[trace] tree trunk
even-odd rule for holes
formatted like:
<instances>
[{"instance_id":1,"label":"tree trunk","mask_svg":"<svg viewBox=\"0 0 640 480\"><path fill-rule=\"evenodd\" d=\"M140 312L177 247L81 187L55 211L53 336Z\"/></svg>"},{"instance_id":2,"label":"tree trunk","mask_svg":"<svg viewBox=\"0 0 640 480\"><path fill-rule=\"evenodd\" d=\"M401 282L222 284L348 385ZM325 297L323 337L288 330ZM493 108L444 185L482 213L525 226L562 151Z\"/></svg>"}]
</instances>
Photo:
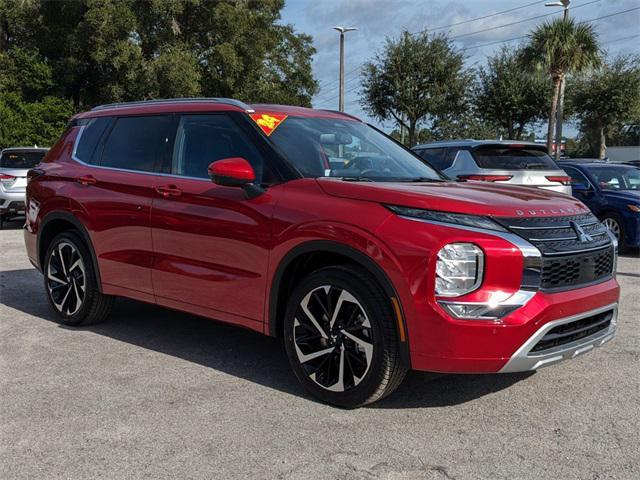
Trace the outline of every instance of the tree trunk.
<instances>
[{"instance_id":1,"label":"tree trunk","mask_svg":"<svg viewBox=\"0 0 640 480\"><path fill-rule=\"evenodd\" d=\"M547 148L549 155L553 155L553 143L555 131L557 110L559 96L560 84L560 77L553 77L553 93L550 111L548 121L547 144Z\"/></svg>"},{"instance_id":2,"label":"tree trunk","mask_svg":"<svg viewBox=\"0 0 640 480\"><path fill-rule=\"evenodd\" d=\"M514 121L510 120L508 128L508 135L509 139L514 139L514 133L513 122Z\"/></svg>"},{"instance_id":3,"label":"tree trunk","mask_svg":"<svg viewBox=\"0 0 640 480\"><path fill-rule=\"evenodd\" d=\"M601 123L601 125L599 125L600 141L599 156L600 159L604 159L606 155L606 139L604 131L604 127Z\"/></svg>"},{"instance_id":4,"label":"tree trunk","mask_svg":"<svg viewBox=\"0 0 640 480\"><path fill-rule=\"evenodd\" d=\"M525 124L524 123L520 123L522 124L519 124L516 130L515 139L517 140L521 140Z\"/></svg>"},{"instance_id":5,"label":"tree trunk","mask_svg":"<svg viewBox=\"0 0 640 480\"><path fill-rule=\"evenodd\" d=\"M417 143L416 132L416 122L415 122L411 120L409 122L408 133L409 147L413 147Z\"/></svg>"}]
</instances>

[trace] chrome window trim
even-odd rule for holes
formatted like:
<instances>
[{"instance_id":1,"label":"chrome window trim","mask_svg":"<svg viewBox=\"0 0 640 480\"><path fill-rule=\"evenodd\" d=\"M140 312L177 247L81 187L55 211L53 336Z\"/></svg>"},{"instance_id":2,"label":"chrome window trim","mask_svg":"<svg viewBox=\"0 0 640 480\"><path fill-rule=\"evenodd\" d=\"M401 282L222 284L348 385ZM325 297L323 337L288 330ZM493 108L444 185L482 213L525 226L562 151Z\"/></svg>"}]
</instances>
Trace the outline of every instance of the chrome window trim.
<instances>
[{"instance_id":1,"label":"chrome window trim","mask_svg":"<svg viewBox=\"0 0 640 480\"><path fill-rule=\"evenodd\" d=\"M522 345L516 351L498 373L521 372L535 370L564 360L571 359L594 348L602 345L614 337L617 325L618 303L614 303L588 311L546 323L540 328ZM608 311L614 310L609 328L586 337L550 350L538 352L529 355L530 350L541 340L548 331L559 325L568 323Z\"/></svg>"},{"instance_id":2,"label":"chrome window trim","mask_svg":"<svg viewBox=\"0 0 640 480\"><path fill-rule=\"evenodd\" d=\"M82 165L95 168L112 171L142 174L183 179L196 180L211 183L211 180L207 178L195 177L171 174L138 170L104 166L85 162L78 158L76 154L79 143L86 126L83 125L75 140L71 156L72 160Z\"/></svg>"}]
</instances>

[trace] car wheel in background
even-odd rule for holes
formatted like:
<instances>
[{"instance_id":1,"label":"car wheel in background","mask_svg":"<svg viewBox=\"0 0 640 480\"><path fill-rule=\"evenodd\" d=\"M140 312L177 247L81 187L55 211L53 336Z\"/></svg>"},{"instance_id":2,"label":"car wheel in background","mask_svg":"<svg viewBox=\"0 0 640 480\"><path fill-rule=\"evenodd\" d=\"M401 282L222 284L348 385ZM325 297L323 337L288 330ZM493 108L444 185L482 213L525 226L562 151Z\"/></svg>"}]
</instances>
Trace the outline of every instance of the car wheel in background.
<instances>
[{"instance_id":1,"label":"car wheel in background","mask_svg":"<svg viewBox=\"0 0 640 480\"><path fill-rule=\"evenodd\" d=\"M108 316L115 298L103 294L99 291L97 279L90 254L87 247L79 235L69 230L56 236L48 247L43 267L45 288L50 303L65 325L75 326L101 322Z\"/></svg>"},{"instance_id":2,"label":"car wheel in background","mask_svg":"<svg viewBox=\"0 0 640 480\"><path fill-rule=\"evenodd\" d=\"M617 213L611 212L607 212L600 217L601 222L612 232L618 241L618 247L619 251L623 251L624 249L625 232L624 231L621 217Z\"/></svg>"},{"instance_id":3,"label":"car wheel in background","mask_svg":"<svg viewBox=\"0 0 640 480\"><path fill-rule=\"evenodd\" d=\"M348 408L354 408L374 402L395 390L407 372L400 362L393 311L388 297L371 276L362 268L350 266L339 266L320 269L307 276L294 291L289 300L284 325L286 350L293 369L298 379L309 392L325 402Z\"/></svg>"}]
</instances>

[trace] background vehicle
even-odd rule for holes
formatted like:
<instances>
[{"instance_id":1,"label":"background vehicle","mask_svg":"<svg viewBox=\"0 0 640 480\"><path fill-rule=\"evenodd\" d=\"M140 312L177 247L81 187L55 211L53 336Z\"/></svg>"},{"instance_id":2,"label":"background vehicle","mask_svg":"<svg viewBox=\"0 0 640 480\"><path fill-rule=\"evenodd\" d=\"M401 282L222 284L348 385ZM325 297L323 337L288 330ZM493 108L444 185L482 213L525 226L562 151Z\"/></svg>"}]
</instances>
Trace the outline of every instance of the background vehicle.
<instances>
[{"instance_id":1,"label":"background vehicle","mask_svg":"<svg viewBox=\"0 0 640 480\"><path fill-rule=\"evenodd\" d=\"M47 148L15 147L17 148L6 148L0 152L0 229L2 226L2 222L7 220L12 216L24 214L26 180L28 170L36 166L42 159L48 150Z\"/></svg>"},{"instance_id":2,"label":"background vehicle","mask_svg":"<svg viewBox=\"0 0 640 480\"><path fill-rule=\"evenodd\" d=\"M527 142L483 140L458 140L429 143L415 146L413 150L452 179L480 180L502 184L513 184L543 188L571 195L570 179L546 152L546 147L537 143Z\"/></svg>"},{"instance_id":3,"label":"background vehicle","mask_svg":"<svg viewBox=\"0 0 640 480\"><path fill-rule=\"evenodd\" d=\"M560 162L562 167L572 179L572 188L574 196L588 206L591 210L617 237L621 247L640 247L640 168L628 165L597 162Z\"/></svg>"},{"instance_id":4,"label":"background vehicle","mask_svg":"<svg viewBox=\"0 0 640 480\"><path fill-rule=\"evenodd\" d=\"M351 116L337 112L273 105L249 105L230 99L183 99L103 106L77 116L40 166L29 171L25 241L30 261L43 272L48 302L67 326L105 319L116 295L128 297L228 322L284 339L291 367L303 386L319 399L345 407L365 405L393 392L408 369L466 373L526 371L567 359L606 343L615 333L619 288L613 276L616 254L613 235L575 198L536 189L477 182L451 182L393 139Z\"/></svg>"}]
</instances>

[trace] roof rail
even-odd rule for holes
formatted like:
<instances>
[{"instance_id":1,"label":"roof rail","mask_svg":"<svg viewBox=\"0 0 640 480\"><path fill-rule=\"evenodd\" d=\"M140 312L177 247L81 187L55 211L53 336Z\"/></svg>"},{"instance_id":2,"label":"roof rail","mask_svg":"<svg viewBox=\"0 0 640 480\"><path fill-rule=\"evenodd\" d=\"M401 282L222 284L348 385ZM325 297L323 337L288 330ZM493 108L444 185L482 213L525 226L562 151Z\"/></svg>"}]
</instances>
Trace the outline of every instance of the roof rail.
<instances>
[{"instance_id":1,"label":"roof rail","mask_svg":"<svg viewBox=\"0 0 640 480\"><path fill-rule=\"evenodd\" d=\"M91 111L96 111L106 109L122 108L142 105L157 104L180 103L196 103L205 102L220 103L238 107L249 113L251 113L255 111L247 104L238 100L226 98L200 97L193 97L191 98L180 98L160 99L137 101L105 104L97 106L91 109Z\"/></svg>"}]
</instances>

